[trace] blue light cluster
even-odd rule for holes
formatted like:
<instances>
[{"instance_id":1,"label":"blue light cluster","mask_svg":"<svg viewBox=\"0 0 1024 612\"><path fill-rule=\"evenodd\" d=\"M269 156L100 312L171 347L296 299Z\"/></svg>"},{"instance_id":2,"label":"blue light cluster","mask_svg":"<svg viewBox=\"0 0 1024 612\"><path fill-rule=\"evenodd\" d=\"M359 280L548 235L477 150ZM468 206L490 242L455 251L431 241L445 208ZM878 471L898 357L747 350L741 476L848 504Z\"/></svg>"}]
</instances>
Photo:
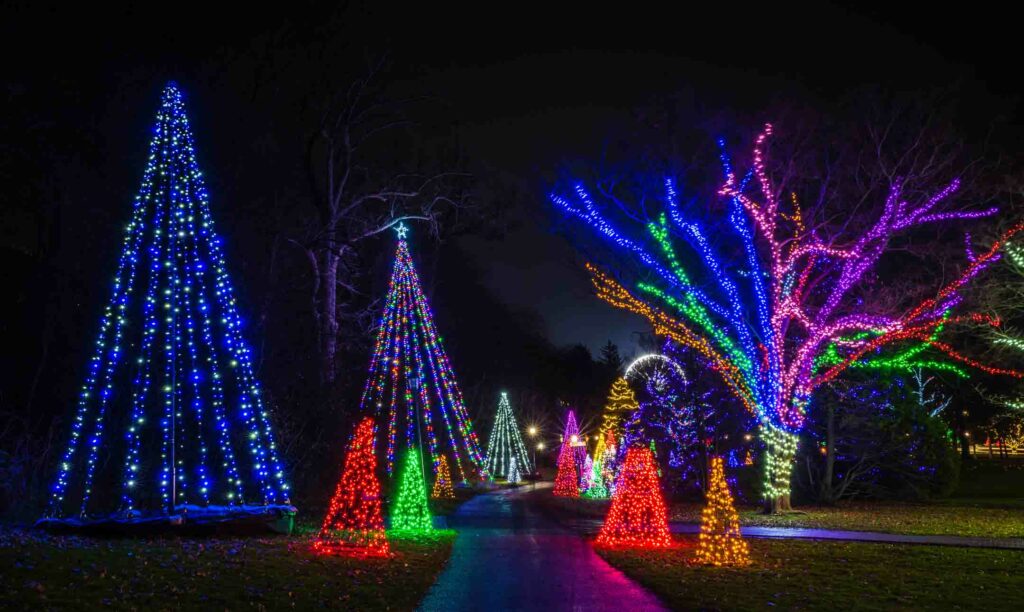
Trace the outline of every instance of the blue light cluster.
<instances>
[{"instance_id":1,"label":"blue light cluster","mask_svg":"<svg viewBox=\"0 0 1024 612\"><path fill-rule=\"evenodd\" d=\"M686 218L678 200L674 181L668 177L664 182L664 208L673 223L668 223L665 217L647 223L648 232L662 248L661 259L638 241L621 233L597 207L584 187L578 184L573 186L578 204L553 193L550 197L556 206L590 225L616 245L632 253L652 271L658 279L676 290L679 300L668 304L678 311L680 304L686 304L701 312L717 315L716 323L721 323L720 332L709 334L709 340L731 357L743 373L760 418L766 418L778 392L779 370L782 366L771 350L766 362L764 352L758 345L774 346L775 340L771 323L771 310L768 295L760 269L753 234L738 205L731 218L731 227L739 236L745 247L749 266L755 273L749 277L753 300L745 300L736 281L714 251L703 228L696 220ZM696 286L672 248L671 237L681 237L699 256L712 282L710 287L724 298L724 302L714 299L703 289ZM642 281L637 287L643 292L658 296L656 286ZM757 311L756 323L750 320L748 309L752 301ZM727 174L730 170L728 159L723 154L722 162Z\"/></svg>"},{"instance_id":2,"label":"blue light cluster","mask_svg":"<svg viewBox=\"0 0 1024 612\"><path fill-rule=\"evenodd\" d=\"M49 516L64 516L70 491L81 496L77 514L84 516L100 509L94 500L98 474L111 456L124 451L118 512L128 517L144 510L169 513L187 505L240 507L245 503L289 504L288 486L253 367L252 353L242 337L242 322L228 277L220 239L216 233L181 93L173 83L164 89L142 182L125 235L110 302L104 312L96 345L77 404L69 443L62 456L51 494ZM105 427L112 422L125 423L124 443L104 438ZM243 469L236 448L248 447L248 470Z\"/></svg>"}]
</instances>

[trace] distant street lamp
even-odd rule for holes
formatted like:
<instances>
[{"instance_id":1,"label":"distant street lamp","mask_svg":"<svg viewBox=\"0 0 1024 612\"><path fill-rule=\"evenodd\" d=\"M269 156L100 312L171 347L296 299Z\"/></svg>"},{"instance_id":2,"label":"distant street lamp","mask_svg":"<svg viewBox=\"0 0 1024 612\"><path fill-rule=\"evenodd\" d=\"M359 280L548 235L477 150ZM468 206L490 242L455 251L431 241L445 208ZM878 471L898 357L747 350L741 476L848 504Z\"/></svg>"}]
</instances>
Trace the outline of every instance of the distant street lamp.
<instances>
[{"instance_id":1,"label":"distant street lamp","mask_svg":"<svg viewBox=\"0 0 1024 612\"><path fill-rule=\"evenodd\" d=\"M538 433L538 428L534 425L528 426L528 434L530 437L532 439L536 437ZM534 472L536 472L538 468L537 469L536 456L536 449L534 449L533 456L533 464Z\"/></svg>"}]
</instances>

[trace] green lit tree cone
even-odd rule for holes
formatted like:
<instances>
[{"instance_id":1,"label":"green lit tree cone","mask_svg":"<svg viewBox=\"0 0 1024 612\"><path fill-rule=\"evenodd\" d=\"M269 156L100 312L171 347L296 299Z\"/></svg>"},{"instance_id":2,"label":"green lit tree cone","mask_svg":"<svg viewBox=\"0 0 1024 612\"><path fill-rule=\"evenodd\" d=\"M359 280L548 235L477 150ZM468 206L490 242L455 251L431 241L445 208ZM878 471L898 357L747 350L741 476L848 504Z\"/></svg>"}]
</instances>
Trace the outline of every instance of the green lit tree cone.
<instances>
[{"instance_id":1,"label":"green lit tree cone","mask_svg":"<svg viewBox=\"0 0 1024 612\"><path fill-rule=\"evenodd\" d=\"M409 449L406 454L403 467L401 471L398 490L391 508L390 521L390 529L394 531L434 531L434 521L429 509L425 482L420 460L419 449Z\"/></svg>"}]
</instances>

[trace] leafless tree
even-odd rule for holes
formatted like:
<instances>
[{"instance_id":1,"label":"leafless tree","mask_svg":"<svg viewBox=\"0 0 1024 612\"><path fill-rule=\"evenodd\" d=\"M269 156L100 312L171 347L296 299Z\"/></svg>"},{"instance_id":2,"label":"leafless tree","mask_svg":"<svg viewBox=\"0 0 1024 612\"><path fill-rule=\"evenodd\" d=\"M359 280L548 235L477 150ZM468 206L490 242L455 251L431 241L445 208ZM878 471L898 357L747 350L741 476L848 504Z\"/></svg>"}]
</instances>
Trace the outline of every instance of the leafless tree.
<instances>
[{"instance_id":1,"label":"leafless tree","mask_svg":"<svg viewBox=\"0 0 1024 612\"><path fill-rule=\"evenodd\" d=\"M404 222L424 223L432 236L440 236L442 221L467 205L466 174L449 168L458 166L457 154L448 160L420 154L413 109L427 101L420 99L389 100L381 85L382 63L372 64L365 75L338 89L323 106L317 127L309 136L306 148L306 171L315 214L305 225L302 237L288 239L305 253L313 280L309 298L317 335L319 373L322 384L333 385L338 380L337 363L345 318L367 322L372 316L372 301L366 299L356 282L361 266L359 244Z\"/></svg>"}]
</instances>

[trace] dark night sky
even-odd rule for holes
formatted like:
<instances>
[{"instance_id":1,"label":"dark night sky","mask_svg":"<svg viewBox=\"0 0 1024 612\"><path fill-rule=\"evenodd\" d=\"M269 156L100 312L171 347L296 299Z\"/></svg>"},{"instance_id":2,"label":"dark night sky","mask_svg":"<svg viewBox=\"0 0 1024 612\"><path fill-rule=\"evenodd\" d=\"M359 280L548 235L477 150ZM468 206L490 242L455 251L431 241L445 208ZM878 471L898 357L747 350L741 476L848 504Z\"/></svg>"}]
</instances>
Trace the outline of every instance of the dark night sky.
<instances>
[{"instance_id":1,"label":"dark night sky","mask_svg":"<svg viewBox=\"0 0 1024 612\"><path fill-rule=\"evenodd\" d=\"M871 83L893 90L953 86L964 92L964 122L981 125L994 115L1016 120L1019 88L1016 71L1006 72L1004 62L1015 55L1009 20L990 9L944 13L934 4L919 9L847 8L819 3L767 9L735 5L701 9L689 2L668 13L661 2L570 5L512 3L439 8L436 2L407 8L381 3L340 11L332 27L353 40L353 48L387 50L397 77L411 88L435 93L449 104L463 131L467 149L494 167L517 175L536 188L538 205L520 212L520 225L501 242L472 237L463 239L496 294L509 303L537 308L545 318L551 339L559 344L582 340L595 349L611 338L628 353L634 350L630 334L646 326L593 299L569 244L555 232L542 200L551 172L566 160L596 157L609 130L628 119L628 110L658 94L691 88L706 106L731 105L757 110L788 90L825 100ZM152 101L161 82L173 76L187 87L196 64L227 50L248 48L255 35L290 20L297 31L322 27L333 3L289 4L288 15L252 4L230 14L212 15L209 4L158 15L138 9L100 13L91 9L48 9L26 1L5 8L3 54L9 72L24 83L61 78L95 79L95 97L65 102L116 114L117 97L106 91L124 73L151 74L152 90L127 97ZM151 106L131 114L123 137L111 138L110 147L138 140L137 125L149 120ZM202 113L203 100L194 100L192 113ZM215 128L217 116L199 122Z\"/></svg>"}]
</instances>

